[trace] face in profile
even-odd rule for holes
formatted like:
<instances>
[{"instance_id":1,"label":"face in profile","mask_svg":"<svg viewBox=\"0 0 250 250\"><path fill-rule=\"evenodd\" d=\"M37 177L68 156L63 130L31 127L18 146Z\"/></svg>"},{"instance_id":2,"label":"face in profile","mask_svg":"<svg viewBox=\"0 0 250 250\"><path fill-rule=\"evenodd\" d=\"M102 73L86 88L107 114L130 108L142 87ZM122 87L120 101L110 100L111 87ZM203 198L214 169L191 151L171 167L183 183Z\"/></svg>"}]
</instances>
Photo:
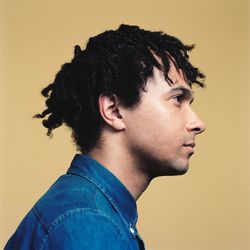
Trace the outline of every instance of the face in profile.
<instances>
[{"instance_id":1,"label":"face in profile","mask_svg":"<svg viewBox=\"0 0 250 250\"><path fill-rule=\"evenodd\" d=\"M193 110L191 106L193 99L193 92L190 86L186 81L184 76L181 70L177 70L173 63L171 63L168 76L172 80L173 84L167 83L162 72L155 68L153 77L148 79L146 87L146 92L142 91L141 101L135 109L131 110L125 110L125 119L126 127L125 131L127 144L131 154L137 163L138 167L152 177L164 175L179 175L187 172L189 165L189 160L195 149L195 136L205 131L205 126Z\"/></svg>"}]
</instances>

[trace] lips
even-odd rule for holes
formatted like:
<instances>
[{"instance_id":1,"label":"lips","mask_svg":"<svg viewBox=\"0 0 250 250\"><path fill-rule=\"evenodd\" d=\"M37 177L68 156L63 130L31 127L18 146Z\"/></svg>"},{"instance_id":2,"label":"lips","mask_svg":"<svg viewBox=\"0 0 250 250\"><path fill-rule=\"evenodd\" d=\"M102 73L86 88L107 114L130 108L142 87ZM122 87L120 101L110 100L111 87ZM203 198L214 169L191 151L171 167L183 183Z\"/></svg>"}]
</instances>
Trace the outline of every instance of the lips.
<instances>
[{"instance_id":1,"label":"lips","mask_svg":"<svg viewBox=\"0 0 250 250\"><path fill-rule=\"evenodd\" d=\"M189 142L191 143L187 143L182 146L185 148L186 148L189 155L190 157L194 152L195 143L193 142Z\"/></svg>"},{"instance_id":2,"label":"lips","mask_svg":"<svg viewBox=\"0 0 250 250\"><path fill-rule=\"evenodd\" d=\"M193 142L189 143L187 143L182 146L188 147L190 147L194 148L195 147L195 143Z\"/></svg>"}]
</instances>

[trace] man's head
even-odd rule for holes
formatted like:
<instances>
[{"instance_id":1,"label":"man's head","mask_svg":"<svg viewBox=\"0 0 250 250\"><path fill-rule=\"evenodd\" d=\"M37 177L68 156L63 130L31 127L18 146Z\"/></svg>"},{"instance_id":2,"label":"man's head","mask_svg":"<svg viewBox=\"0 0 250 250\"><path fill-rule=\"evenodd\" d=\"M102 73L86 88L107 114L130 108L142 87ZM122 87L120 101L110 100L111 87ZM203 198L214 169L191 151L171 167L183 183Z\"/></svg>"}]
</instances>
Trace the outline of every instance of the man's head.
<instances>
[{"instance_id":1,"label":"man's head","mask_svg":"<svg viewBox=\"0 0 250 250\"><path fill-rule=\"evenodd\" d=\"M122 131L128 144L128 149L145 158L149 162L153 160L151 156L156 154L159 158L164 159L164 154L169 155L180 172L185 172L188 165L183 156L192 154L192 145L184 146L194 142L195 134L204 131L204 126L190 109L190 102L192 98L191 86L195 83L203 87L204 75L189 62L188 52L194 47L185 45L179 39L160 32L154 32L143 30L136 26L122 25L116 30L110 30L89 39L86 49L82 50L79 46L75 46L75 55L71 62L64 64L57 74L54 82L43 89L42 93L47 99L46 103L47 107L41 114L36 115L37 118L44 118L43 124L48 130L48 135L57 127L64 124L72 128L72 135L79 150L83 153L87 153L97 146L104 130L108 129L114 132ZM110 100L109 104L113 102L113 106L118 104L123 111L123 117L118 110L117 117L123 121L113 124L106 115L107 108L112 108L104 100ZM176 155L174 147L181 147L181 156ZM166 97L166 111L163 110L163 101ZM180 130L184 128L193 131L189 133ZM163 87L168 92L163 96ZM192 118L197 125L187 125L192 123ZM157 145L153 145L152 141L154 137ZM162 150L166 142L166 151ZM179 105L179 101L183 101L183 105ZM162 173L154 173L158 176ZM169 172L170 175L176 172Z\"/></svg>"},{"instance_id":2,"label":"man's head","mask_svg":"<svg viewBox=\"0 0 250 250\"><path fill-rule=\"evenodd\" d=\"M156 68L154 68L152 77L148 78L145 92L142 93L139 105L133 110L120 108L119 113L122 118L116 120L123 124L124 134L123 141L127 141L127 147L129 151L129 155L133 155L135 161L139 166L144 168L145 172L152 177L164 175L177 175L186 173L188 169L190 156L194 153L195 141L195 136L205 131L205 126L192 109L191 104L194 98L192 89L186 80L182 70L176 68L173 62L170 62L170 67L168 75L172 82L170 86L166 81L162 72ZM110 122L106 119L107 123Z\"/></svg>"}]
</instances>

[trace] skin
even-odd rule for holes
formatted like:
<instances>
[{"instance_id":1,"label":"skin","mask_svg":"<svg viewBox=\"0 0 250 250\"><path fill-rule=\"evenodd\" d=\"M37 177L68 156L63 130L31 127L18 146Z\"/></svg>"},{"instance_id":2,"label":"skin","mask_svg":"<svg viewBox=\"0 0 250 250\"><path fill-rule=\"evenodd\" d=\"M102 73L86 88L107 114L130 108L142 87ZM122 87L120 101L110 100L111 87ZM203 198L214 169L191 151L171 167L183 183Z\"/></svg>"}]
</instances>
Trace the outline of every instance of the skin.
<instances>
[{"instance_id":1,"label":"skin","mask_svg":"<svg viewBox=\"0 0 250 250\"><path fill-rule=\"evenodd\" d=\"M137 200L149 184L152 179L158 176L180 175L186 173L189 167L189 159L194 152L195 142L195 136L205 131L205 125L191 108L191 104L193 100L193 92L186 80L181 70L178 70L172 62L168 75L173 83L171 84L165 81L163 74L155 67L153 76L147 80L146 87L146 92L142 91L141 100L139 104L133 109L127 109L122 106L117 98L103 95L99 99L99 110L106 124L105 128L103 129L101 139L97 146L88 154L98 161L112 172L127 188L136 200Z\"/></svg>"}]
</instances>

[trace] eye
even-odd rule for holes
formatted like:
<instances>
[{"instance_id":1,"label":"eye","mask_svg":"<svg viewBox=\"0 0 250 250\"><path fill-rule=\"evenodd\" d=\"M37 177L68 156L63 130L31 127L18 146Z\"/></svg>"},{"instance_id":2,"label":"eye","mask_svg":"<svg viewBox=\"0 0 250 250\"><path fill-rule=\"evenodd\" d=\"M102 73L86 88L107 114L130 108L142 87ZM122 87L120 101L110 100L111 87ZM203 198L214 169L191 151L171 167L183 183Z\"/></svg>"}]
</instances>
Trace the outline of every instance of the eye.
<instances>
[{"instance_id":1,"label":"eye","mask_svg":"<svg viewBox=\"0 0 250 250\"><path fill-rule=\"evenodd\" d=\"M174 102L178 104L178 105L181 104L182 100L183 100L183 96L181 95L177 95L175 96L174 96L171 98Z\"/></svg>"}]
</instances>

